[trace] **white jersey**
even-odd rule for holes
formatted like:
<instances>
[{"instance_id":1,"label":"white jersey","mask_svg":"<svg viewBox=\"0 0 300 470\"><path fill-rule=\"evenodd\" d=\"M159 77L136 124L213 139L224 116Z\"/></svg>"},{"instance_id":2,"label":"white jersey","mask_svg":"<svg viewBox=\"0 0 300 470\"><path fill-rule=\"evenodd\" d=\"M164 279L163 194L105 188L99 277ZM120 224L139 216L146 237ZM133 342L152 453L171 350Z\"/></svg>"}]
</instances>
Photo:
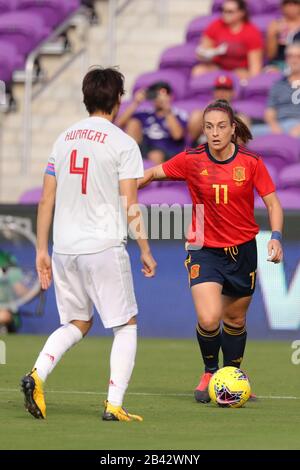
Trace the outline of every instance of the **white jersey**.
<instances>
[{"instance_id":1,"label":"white jersey","mask_svg":"<svg viewBox=\"0 0 300 470\"><path fill-rule=\"evenodd\" d=\"M119 191L119 180L133 178L140 178L144 174L141 154L138 146L134 140L107 119L99 117L89 117L77 123L61 134L55 143L45 172L56 177L57 184L53 234L54 238L54 252L62 254L86 254L98 252L114 246L119 246L127 240L127 228L122 212L122 206Z\"/></svg>"}]
</instances>

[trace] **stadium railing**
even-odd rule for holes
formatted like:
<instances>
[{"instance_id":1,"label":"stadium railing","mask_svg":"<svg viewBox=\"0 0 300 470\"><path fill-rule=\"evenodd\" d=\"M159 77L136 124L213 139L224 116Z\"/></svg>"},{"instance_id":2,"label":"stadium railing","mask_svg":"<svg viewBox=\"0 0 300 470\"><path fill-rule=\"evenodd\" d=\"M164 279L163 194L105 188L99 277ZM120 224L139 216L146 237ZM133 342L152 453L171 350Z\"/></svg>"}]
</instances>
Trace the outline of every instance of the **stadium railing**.
<instances>
[{"instance_id":1,"label":"stadium railing","mask_svg":"<svg viewBox=\"0 0 300 470\"><path fill-rule=\"evenodd\" d=\"M32 102L45 90L58 79L59 76L77 60L81 57L83 59L82 66L84 71L87 67L87 46L88 18L82 15L83 21L86 21L86 26L81 29L81 35L80 42L82 46L78 51L74 52L70 51L71 56L60 65L55 71L50 78L45 79L33 89L34 81L34 65L38 57L43 53L43 49L49 44L72 26L75 17L81 12L85 12L85 7L81 7L71 14L64 22L59 25L47 39L42 42L31 52L27 58L25 68L25 82L24 105L23 132L23 146L21 159L21 172L26 175L31 159L31 144L32 132L31 128L32 116Z\"/></svg>"}]
</instances>

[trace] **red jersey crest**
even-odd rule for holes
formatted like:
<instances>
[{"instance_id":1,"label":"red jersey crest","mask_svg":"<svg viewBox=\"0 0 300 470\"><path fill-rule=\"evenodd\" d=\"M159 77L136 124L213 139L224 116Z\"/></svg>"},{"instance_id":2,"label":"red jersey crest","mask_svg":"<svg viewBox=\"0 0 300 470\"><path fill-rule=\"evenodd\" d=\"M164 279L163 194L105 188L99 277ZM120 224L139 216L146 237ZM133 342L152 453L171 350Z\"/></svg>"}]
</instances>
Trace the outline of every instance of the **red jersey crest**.
<instances>
[{"instance_id":1,"label":"red jersey crest","mask_svg":"<svg viewBox=\"0 0 300 470\"><path fill-rule=\"evenodd\" d=\"M233 170L233 180L240 183L246 180L246 176L245 167L234 167Z\"/></svg>"}]
</instances>

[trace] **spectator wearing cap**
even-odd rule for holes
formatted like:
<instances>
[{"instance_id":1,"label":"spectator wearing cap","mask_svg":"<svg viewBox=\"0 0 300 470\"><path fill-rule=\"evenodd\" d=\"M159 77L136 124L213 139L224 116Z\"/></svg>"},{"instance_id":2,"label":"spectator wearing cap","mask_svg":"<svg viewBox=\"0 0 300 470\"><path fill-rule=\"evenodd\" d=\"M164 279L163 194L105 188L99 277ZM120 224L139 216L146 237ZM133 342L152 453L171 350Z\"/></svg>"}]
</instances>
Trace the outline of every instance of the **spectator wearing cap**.
<instances>
[{"instance_id":1,"label":"spectator wearing cap","mask_svg":"<svg viewBox=\"0 0 300 470\"><path fill-rule=\"evenodd\" d=\"M263 51L264 47L262 33L250 22L246 0L225 0L222 10L222 17L212 22L205 31L197 51L201 63L195 66L192 71L192 75L199 75L217 69L235 71L241 79L246 79L260 73L263 66Z\"/></svg>"},{"instance_id":2,"label":"spectator wearing cap","mask_svg":"<svg viewBox=\"0 0 300 470\"><path fill-rule=\"evenodd\" d=\"M300 106L299 102L300 94L300 42L296 42L287 46L285 53L286 59L286 64L289 70L289 75L282 78L273 85L269 93L268 102L265 114L265 120L266 124L260 124L252 126L252 132L254 136L263 135L269 133L280 134L285 133L295 137L300 137Z\"/></svg>"},{"instance_id":3,"label":"spectator wearing cap","mask_svg":"<svg viewBox=\"0 0 300 470\"><path fill-rule=\"evenodd\" d=\"M123 128L129 135L133 137L140 146L143 157L149 159L156 165L162 163L183 150L185 143L185 134L188 116L185 111L176 108L172 106L172 90L169 84L164 82L158 82L149 87L147 90L139 90L134 94L133 101L122 114L117 118L116 123L119 127ZM151 101L152 106L140 107L146 100Z\"/></svg>"},{"instance_id":4,"label":"spectator wearing cap","mask_svg":"<svg viewBox=\"0 0 300 470\"><path fill-rule=\"evenodd\" d=\"M230 76L223 74L217 77L214 84L212 101L220 100L224 100L231 104L235 96L234 84ZM198 139L202 136L203 132L203 110L197 109L191 113L189 118L188 125L188 132L189 140L194 144L192 145L197 145ZM245 116L239 115L239 116L248 126L251 125L250 119Z\"/></svg>"},{"instance_id":5,"label":"spectator wearing cap","mask_svg":"<svg viewBox=\"0 0 300 470\"><path fill-rule=\"evenodd\" d=\"M274 69L284 70L286 65L285 60L285 50L287 45L295 40L300 40L300 0L282 0L281 5L282 16L279 18L272 21L268 27L266 41L266 49L267 57L269 60L269 64Z\"/></svg>"}]
</instances>

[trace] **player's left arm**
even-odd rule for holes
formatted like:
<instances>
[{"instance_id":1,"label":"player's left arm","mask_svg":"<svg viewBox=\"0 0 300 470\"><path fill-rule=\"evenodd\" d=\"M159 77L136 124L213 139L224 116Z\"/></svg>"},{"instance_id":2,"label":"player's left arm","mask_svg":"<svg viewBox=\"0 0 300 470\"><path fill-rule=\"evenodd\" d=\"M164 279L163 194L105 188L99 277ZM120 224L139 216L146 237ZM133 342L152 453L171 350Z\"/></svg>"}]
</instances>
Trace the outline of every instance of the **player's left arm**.
<instances>
[{"instance_id":1,"label":"player's left arm","mask_svg":"<svg viewBox=\"0 0 300 470\"><path fill-rule=\"evenodd\" d=\"M42 289L48 289L51 283L52 278L51 259L48 252L49 233L52 221L55 202L56 188L57 184L56 181L56 177L45 173L44 178L42 196L38 207L37 226L36 264L36 267L39 279Z\"/></svg>"},{"instance_id":2,"label":"player's left arm","mask_svg":"<svg viewBox=\"0 0 300 470\"><path fill-rule=\"evenodd\" d=\"M268 243L268 260L274 263L280 263L283 258L283 251L281 241L281 237L283 226L283 211L279 200L275 191L262 198L266 207L268 212L272 235L271 239Z\"/></svg>"}]
</instances>

